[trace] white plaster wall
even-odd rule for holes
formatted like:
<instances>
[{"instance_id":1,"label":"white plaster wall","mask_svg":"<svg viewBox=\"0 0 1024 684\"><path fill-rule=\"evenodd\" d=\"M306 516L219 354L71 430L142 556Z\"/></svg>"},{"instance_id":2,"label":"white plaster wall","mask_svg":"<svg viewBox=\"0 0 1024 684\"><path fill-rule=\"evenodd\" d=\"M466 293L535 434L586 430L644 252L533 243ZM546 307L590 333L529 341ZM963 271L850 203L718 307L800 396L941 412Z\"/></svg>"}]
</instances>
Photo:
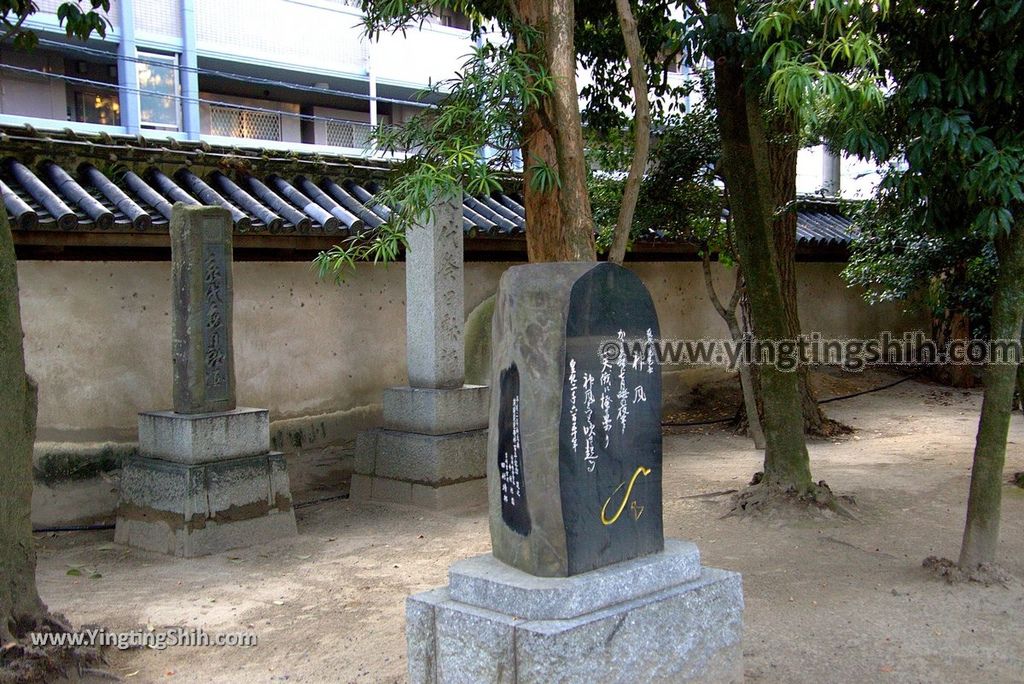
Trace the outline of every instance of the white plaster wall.
<instances>
[{"instance_id":1,"label":"white plaster wall","mask_svg":"<svg viewBox=\"0 0 1024 684\"><path fill-rule=\"evenodd\" d=\"M170 266L164 262L73 262L21 261L19 271L28 368L39 384L39 440L62 442L135 441L136 411L168 408L171 404L171 369ZM383 388L406 382L404 265L363 266L341 286L317 282L307 262L239 262L234 265L236 374L239 405L269 407L273 421L342 412L380 403ZM885 329L895 332L923 328L926 318L904 316L896 305L869 307L839 276L842 264L797 264L803 329L837 337L868 336ZM658 310L663 338L725 337L727 331L706 297L699 263L641 263L632 266L648 286ZM493 292L508 263L470 263L466 265L465 305L467 313ZM732 287L732 272L718 271L719 294L727 299Z\"/></svg>"}]
</instances>

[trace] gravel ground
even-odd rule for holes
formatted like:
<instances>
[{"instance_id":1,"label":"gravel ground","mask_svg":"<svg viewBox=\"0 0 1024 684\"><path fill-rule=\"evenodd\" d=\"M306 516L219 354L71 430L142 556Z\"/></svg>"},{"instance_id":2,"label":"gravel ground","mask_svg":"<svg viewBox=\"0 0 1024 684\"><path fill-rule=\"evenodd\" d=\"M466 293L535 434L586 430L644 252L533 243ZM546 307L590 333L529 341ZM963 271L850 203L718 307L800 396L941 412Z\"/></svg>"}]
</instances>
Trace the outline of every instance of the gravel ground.
<instances>
[{"instance_id":1,"label":"gravel ground","mask_svg":"<svg viewBox=\"0 0 1024 684\"><path fill-rule=\"evenodd\" d=\"M827 405L829 414L856 429L852 435L809 445L815 477L856 500L855 521L778 512L755 518L722 518L730 496L719 492L742 487L759 467L759 457L747 440L716 427L672 429L665 439L665 535L697 541L707 564L743 572L746 601L744 650L747 680L755 682L1024 682L1024 589L1018 579L1005 586L950 585L926 572L920 562L931 554L955 558L959 548L980 394L910 381L888 390ZM300 509L298 538L200 559L175 559L113 545L111 531L54 535L40 538L39 583L45 602L77 624L98 624L110 630L150 626L201 627L210 633L255 632L259 646L112 651L109 667L130 682L396 682L405 680L404 597L445 583L447 567L457 559L489 551L486 510L430 513L395 506L359 505L338 499ZM1017 578L1024 578L1024 489L1005 486L999 565ZM1006 475L1024 470L1024 423L1018 413L1012 423ZM68 576L70 566L89 570L81 576Z\"/></svg>"}]
</instances>

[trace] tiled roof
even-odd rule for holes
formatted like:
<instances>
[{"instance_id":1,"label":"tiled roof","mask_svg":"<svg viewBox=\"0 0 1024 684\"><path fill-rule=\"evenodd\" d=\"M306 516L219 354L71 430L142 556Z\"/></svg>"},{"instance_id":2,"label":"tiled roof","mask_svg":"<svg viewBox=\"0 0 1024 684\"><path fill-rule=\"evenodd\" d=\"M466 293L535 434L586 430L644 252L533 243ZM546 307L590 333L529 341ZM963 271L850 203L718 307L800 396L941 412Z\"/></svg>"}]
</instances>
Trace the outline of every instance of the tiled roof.
<instances>
[{"instance_id":1,"label":"tiled roof","mask_svg":"<svg viewBox=\"0 0 1024 684\"><path fill-rule=\"evenodd\" d=\"M797 201L797 241L811 246L848 246L853 236L852 220L841 214L837 203L807 202Z\"/></svg>"},{"instance_id":2,"label":"tiled roof","mask_svg":"<svg viewBox=\"0 0 1024 684\"><path fill-rule=\"evenodd\" d=\"M32 169L11 156L3 160L0 175L0 194L15 228L23 230L105 230L130 231L166 230L173 203L220 205L230 210L237 232L357 234L381 225L389 217L391 209L373 200L380 188L373 182L362 184L349 179L326 176L299 175L286 178L275 174L259 177L242 173L228 175L216 169L201 177L184 166L169 176L155 166L139 174L129 170L109 177L87 162L70 171L47 159ZM502 192L486 197L465 196L463 207L463 224L466 235L523 233L525 222L525 209L515 198Z\"/></svg>"},{"instance_id":3,"label":"tiled roof","mask_svg":"<svg viewBox=\"0 0 1024 684\"><path fill-rule=\"evenodd\" d=\"M0 194L15 229L26 231L101 231L128 232L167 231L172 203L219 205L229 209L238 233L352 235L378 227L389 218L391 208L374 201L380 189L375 179L386 177L387 166L358 166L365 171L358 179L346 171L357 166L295 155L279 160L226 148L218 152L194 143L148 141L137 138L116 139L106 136L86 138L70 133L41 136L31 129L28 144L0 160ZM463 223L466 236L521 237L525 227L525 210L518 195L497 191L489 196L464 196ZM842 247L851 241L851 220L841 215L837 203L806 199L797 203L797 239L805 247ZM648 242L675 242L652 230ZM8 141L10 128L0 133ZM195 157L207 159L202 163L192 163ZM68 149L76 145L89 153Z\"/></svg>"}]
</instances>

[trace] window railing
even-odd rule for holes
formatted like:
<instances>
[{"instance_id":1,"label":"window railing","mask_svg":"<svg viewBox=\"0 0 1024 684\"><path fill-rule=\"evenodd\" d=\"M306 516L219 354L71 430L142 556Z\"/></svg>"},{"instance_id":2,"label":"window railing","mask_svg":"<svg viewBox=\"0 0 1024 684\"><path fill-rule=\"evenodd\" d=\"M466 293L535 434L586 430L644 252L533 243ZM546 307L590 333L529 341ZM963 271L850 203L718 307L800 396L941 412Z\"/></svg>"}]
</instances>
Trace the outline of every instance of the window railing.
<instances>
[{"instance_id":1,"label":"window railing","mask_svg":"<svg viewBox=\"0 0 1024 684\"><path fill-rule=\"evenodd\" d=\"M216 105L210 105L210 130L212 135L226 137L278 141L282 140L282 114Z\"/></svg>"}]
</instances>

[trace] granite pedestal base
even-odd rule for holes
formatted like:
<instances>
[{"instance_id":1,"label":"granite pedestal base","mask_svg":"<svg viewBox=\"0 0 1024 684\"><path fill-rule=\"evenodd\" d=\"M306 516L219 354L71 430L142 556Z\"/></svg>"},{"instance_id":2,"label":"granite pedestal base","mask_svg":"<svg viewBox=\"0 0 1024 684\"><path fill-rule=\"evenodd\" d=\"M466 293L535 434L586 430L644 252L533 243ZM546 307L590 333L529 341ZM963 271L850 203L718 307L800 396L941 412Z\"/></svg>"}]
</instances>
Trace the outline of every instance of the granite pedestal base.
<instances>
[{"instance_id":1,"label":"granite pedestal base","mask_svg":"<svg viewBox=\"0 0 1024 684\"><path fill-rule=\"evenodd\" d=\"M695 544L668 540L663 552L565 578L541 578L515 569L487 555L455 563L450 570L450 586L411 596L407 602L407 627L409 678L414 684L424 683L669 682L737 682L743 680L742 639L743 600L740 574L701 566Z\"/></svg>"},{"instance_id":2,"label":"granite pedestal base","mask_svg":"<svg viewBox=\"0 0 1024 684\"><path fill-rule=\"evenodd\" d=\"M384 394L384 428L362 433L358 438L355 464L350 493L351 500L397 503L438 510L486 504L486 460L489 388L484 386L465 386L457 389L432 389L405 387L388 388Z\"/></svg>"},{"instance_id":3,"label":"granite pedestal base","mask_svg":"<svg viewBox=\"0 0 1024 684\"><path fill-rule=\"evenodd\" d=\"M139 451L146 456L183 463L200 463L246 456L264 455L270 452L269 425L269 413L268 409L246 408L237 408L231 411L193 414L181 414L169 411L144 412L139 414Z\"/></svg>"},{"instance_id":4,"label":"granite pedestal base","mask_svg":"<svg viewBox=\"0 0 1024 684\"><path fill-rule=\"evenodd\" d=\"M165 412L142 413L139 418L140 456L126 459L121 472L121 487L115 531L115 542L178 556L194 557L296 535L296 526L285 459L282 453L269 451L269 423L266 409L238 409L226 412L188 415Z\"/></svg>"}]
</instances>

